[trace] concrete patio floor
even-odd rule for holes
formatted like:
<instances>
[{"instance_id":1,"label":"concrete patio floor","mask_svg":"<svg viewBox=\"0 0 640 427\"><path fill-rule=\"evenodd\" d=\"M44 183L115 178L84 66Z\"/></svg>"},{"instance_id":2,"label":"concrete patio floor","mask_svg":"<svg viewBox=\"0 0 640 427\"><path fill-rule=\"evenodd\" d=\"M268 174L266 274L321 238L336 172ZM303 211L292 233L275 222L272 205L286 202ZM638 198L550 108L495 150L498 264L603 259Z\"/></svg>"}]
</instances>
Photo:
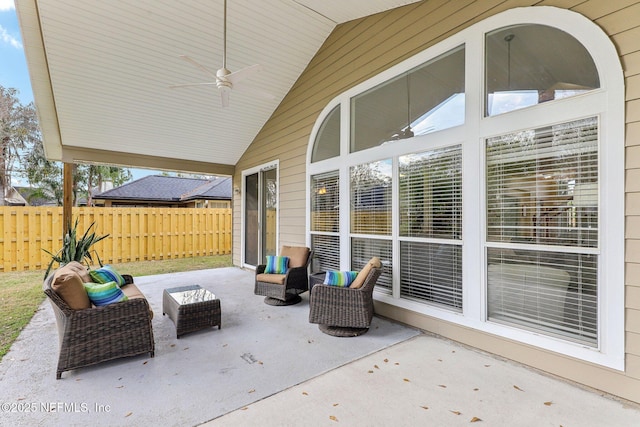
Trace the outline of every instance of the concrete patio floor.
<instances>
[{"instance_id":1,"label":"concrete patio floor","mask_svg":"<svg viewBox=\"0 0 640 427\"><path fill-rule=\"evenodd\" d=\"M47 300L0 364L0 426L54 425L209 426L447 426L470 425L501 426L640 426L640 407L558 379L529 368L375 316L370 332L358 338L336 338L322 334L316 326L308 323L308 295L296 306L275 307L264 304L261 297L253 295L253 274L236 268L229 268L135 278L137 283L150 301L154 314L156 357L139 356L63 373L62 380L55 380L58 345L55 321ZM161 293L167 287L195 282L217 294L222 302L222 327L189 334L176 341L174 323L162 314Z\"/></svg>"},{"instance_id":2,"label":"concrete patio floor","mask_svg":"<svg viewBox=\"0 0 640 427\"><path fill-rule=\"evenodd\" d=\"M210 427L239 426L331 426L339 425L356 426L521 426L640 427L640 409L638 405L613 399L591 390L542 374L524 366L467 348L444 339L423 334L353 362L265 399L237 410L204 425Z\"/></svg>"}]
</instances>

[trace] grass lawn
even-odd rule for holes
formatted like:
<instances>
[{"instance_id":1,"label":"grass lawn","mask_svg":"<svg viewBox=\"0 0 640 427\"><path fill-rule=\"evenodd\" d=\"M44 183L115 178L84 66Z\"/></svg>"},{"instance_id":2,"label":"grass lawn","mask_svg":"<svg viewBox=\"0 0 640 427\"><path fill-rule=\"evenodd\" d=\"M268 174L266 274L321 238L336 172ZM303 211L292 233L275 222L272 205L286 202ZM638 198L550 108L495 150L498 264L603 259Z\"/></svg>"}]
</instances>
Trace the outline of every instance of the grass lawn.
<instances>
[{"instance_id":1,"label":"grass lawn","mask_svg":"<svg viewBox=\"0 0 640 427\"><path fill-rule=\"evenodd\" d=\"M8 351L11 345L18 336L22 329L27 325L45 297L42 288L44 270L42 271L32 271L0 273L0 360ZM140 276L232 266L231 255L192 258L174 259L158 261L144 261L128 263L112 264L119 272Z\"/></svg>"}]
</instances>

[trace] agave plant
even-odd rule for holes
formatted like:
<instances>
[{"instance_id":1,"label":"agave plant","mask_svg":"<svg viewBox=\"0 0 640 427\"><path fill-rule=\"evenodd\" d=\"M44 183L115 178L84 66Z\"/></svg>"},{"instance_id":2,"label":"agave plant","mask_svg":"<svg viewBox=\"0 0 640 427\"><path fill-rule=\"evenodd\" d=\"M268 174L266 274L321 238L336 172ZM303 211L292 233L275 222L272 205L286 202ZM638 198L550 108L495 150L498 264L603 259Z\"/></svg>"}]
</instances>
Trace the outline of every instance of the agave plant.
<instances>
[{"instance_id":1,"label":"agave plant","mask_svg":"<svg viewBox=\"0 0 640 427\"><path fill-rule=\"evenodd\" d=\"M62 247L55 255L44 248L43 250L49 254L52 258L45 273L45 280L49 274L55 262L61 265L74 261L85 263L89 266L93 263L92 251L94 253L100 266L102 266L102 263L97 252L90 247L109 236L107 235L98 236L91 231L95 224L94 221L80 238L77 237L78 217L75 222L72 228L69 223L68 229L64 237Z\"/></svg>"}]
</instances>

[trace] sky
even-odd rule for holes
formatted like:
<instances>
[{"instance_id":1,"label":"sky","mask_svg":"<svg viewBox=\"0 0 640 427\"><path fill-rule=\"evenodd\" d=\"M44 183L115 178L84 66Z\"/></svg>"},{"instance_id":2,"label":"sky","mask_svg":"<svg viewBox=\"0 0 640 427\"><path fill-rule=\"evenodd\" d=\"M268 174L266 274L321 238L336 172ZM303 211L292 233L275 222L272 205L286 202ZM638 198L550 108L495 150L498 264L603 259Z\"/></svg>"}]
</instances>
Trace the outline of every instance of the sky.
<instances>
[{"instance_id":1,"label":"sky","mask_svg":"<svg viewBox=\"0 0 640 427\"><path fill-rule=\"evenodd\" d=\"M26 105L34 100L26 61L23 48L18 20L13 0L0 0L0 84L6 88L14 88L19 91L18 96L21 103ZM134 180L152 174L159 174L162 172L143 169L130 169ZM28 185L18 179L13 181L13 185Z\"/></svg>"},{"instance_id":2,"label":"sky","mask_svg":"<svg viewBox=\"0 0 640 427\"><path fill-rule=\"evenodd\" d=\"M19 90L18 96L22 104L27 104L33 100L27 65L25 59L17 17L15 12L13 0L0 0L0 84L5 87Z\"/></svg>"}]
</instances>

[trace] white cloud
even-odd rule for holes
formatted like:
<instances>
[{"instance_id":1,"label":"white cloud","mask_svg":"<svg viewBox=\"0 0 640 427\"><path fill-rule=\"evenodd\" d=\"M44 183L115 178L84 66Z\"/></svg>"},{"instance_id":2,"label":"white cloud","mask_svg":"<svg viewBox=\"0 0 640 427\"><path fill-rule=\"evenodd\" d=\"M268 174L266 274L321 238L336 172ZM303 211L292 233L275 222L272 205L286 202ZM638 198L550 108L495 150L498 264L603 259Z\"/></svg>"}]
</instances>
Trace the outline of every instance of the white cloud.
<instances>
[{"instance_id":1,"label":"white cloud","mask_svg":"<svg viewBox=\"0 0 640 427\"><path fill-rule=\"evenodd\" d=\"M22 45L20 41L13 36L7 32L7 30L1 26L0 27L0 42L8 44L17 49L22 49Z\"/></svg>"},{"instance_id":2,"label":"white cloud","mask_svg":"<svg viewBox=\"0 0 640 427\"><path fill-rule=\"evenodd\" d=\"M10 10L15 9L14 0L0 0L0 11L6 11Z\"/></svg>"}]
</instances>

